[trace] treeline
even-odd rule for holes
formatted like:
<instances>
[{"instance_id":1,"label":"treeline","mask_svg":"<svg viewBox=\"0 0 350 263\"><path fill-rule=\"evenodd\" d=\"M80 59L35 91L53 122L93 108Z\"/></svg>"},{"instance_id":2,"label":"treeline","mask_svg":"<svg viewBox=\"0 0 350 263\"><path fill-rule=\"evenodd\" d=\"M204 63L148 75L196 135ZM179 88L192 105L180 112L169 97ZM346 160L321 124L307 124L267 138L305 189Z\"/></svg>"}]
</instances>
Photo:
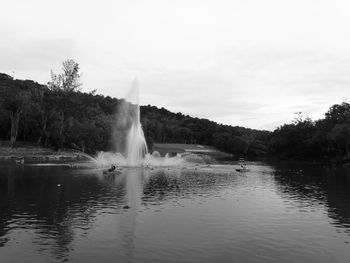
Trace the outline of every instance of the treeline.
<instances>
[{"instance_id":1,"label":"treeline","mask_svg":"<svg viewBox=\"0 0 350 263\"><path fill-rule=\"evenodd\" d=\"M175 114L163 109L149 106L143 107L143 126L149 139L158 142L196 143L210 145L222 150L233 154L237 156L248 156L271 157L287 160L323 160L350 163L350 103L342 102L344 103L332 105L325 114L324 118L314 121L307 117L303 116L301 112L297 113L295 120L289 124L285 124L277 128L273 132L254 130L236 126L220 125L214 122L204 119L193 118L179 113Z\"/></svg>"},{"instance_id":2,"label":"treeline","mask_svg":"<svg viewBox=\"0 0 350 263\"><path fill-rule=\"evenodd\" d=\"M96 91L88 93L81 92L79 78L79 65L72 60L68 60L63 63L63 73L57 75L52 72L51 81L46 85L42 85L30 80L17 80L8 75L0 73L0 140L7 141L14 147L18 141L56 148L73 148L86 152L93 153L100 150L112 150L112 136L116 113L123 100L95 94ZM255 156L273 156L286 159L328 159L336 157L342 159L350 159L350 104L344 103L331 106L323 119L313 121L300 115L293 123L283 125L272 132L256 130L235 126L223 125L204 119L195 118L179 113L173 113L163 108L158 108L154 106L141 106L141 120L145 135L150 148L153 143L180 143L209 145L238 156L242 155Z\"/></svg>"},{"instance_id":3,"label":"treeline","mask_svg":"<svg viewBox=\"0 0 350 263\"><path fill-rule=\"evenodd\" d=\"M110 125L112 121L115 107L119 100L107 97L74 91L55 89L51 89L44 85L41 85L35 82L26 80L15 80L11 77L5 74L0 74L0 140L9 140L12 147L16 146L16 141L28 142L32 142L46 147L63 148L63 147L74 148L84 151L91 152L95 150L108 149L110 137Z\"/></svg>"},{"instance_id":4,"label":"treeline","mask_svg":"<svg viewBox=\"0 0 350 263\"><path fill-rule=\"evenodd\" d=\"M33 143L47 147L62 148L73 148L92 153L99 150L111 150L113 145L112 139L113 127L119 106L126 101L119 99L94 94L96 91L85 93L80 91L79 70L79 65L72 60L68 60L63 63L62 74L51 73L51 81L46 85L42 85L30 80L19 80L5 74L0 74L0 140L10 141L11 146L15 146L17 141ZM217 124L206 119L193 118L179 113L173 113L163 108L147 105L149 106L141 106L141 120L147 142L151 149L153 142L202 144L215 146L221 150L235 154L261 155L267 153L267 140L269 132Z\"/></svg>"},{"instance_id":5,"label":"treeline","mask_svg":"<svg viewBox=\"0 0 350 263\"><path fill-rule=\"evenodd\" d=\"M309 118L302 117L300 113L292 124L286 124L278 128L270 134L269 147L269 153L284 159L324 159L328 160L333 159L342 162L350 162L350 104L345 102L342 103L331 106L324 118L316 121L313 121Z\"/></svg>"},{"instance_id":6,"label":"treeline","mask_svg":"<svg viewBox=\"0 0 350 263\"><path fill-rule=\"evenodd\" d=\"M84 93L77 90L71 90L56 88L49 88L50 85L42 85L30 80L16 80L5 74L0 74L0 140L10 140L13 147L17 141L31 142L47 147L60 148L64 147L73 148L92 153L99 150L111 150L112 143L111 138L116 112L123 100L90 93ZM153 142L184 143L189 143L211 145L215 146L225 151L237 154L241 153L258 154L266 152L266 147L263 142L268 133L239 127L234 127L223 125L204 119L193 118L179 113L173 113L163 108L147 105L149 106L141 106L141 120L147 142L151 149Z\"/></svg>"},{"instance_id":7,"label":"treeline","mask_svg":"<svg viewBox=\"0 0 350 263\"><path fill-rule=\"evenodd\" d=\"M168 143L200 144L214 146L223 151L237 155L244 155L259 156L267 154L268 149L267 145L269 136L269 132L256 130L235 126L224 125L205 119L195 118L179 113L173 113L163 108L160 109L154 106L141 106L141 120L147 141L151 143L155 142Z\"/></svg>"}]
</instances>

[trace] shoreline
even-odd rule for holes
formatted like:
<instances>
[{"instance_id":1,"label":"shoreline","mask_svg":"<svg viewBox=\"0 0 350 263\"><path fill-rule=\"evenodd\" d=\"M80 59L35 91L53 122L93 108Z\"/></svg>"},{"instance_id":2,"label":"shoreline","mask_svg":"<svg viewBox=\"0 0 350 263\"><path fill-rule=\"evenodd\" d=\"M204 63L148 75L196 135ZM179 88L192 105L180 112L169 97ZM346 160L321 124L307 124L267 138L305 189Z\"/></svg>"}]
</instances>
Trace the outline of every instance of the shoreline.
<instances>
[{"instance_id":1,"label":"shoreline","mask_svg":"<svg viewBox=\"0 0 350 263\"><path fill-rule=\"evenodd\" d=\"M73 161L81 161L87 159L87 157L83 157L83 153L70 149L64 149L56 151L50 148L36 147L17 147L13 148L9 147L0 147L0 163L31 163L35 162L39 163L44 162L50 162Z\"/></svg>"},{"instance_id":2,"label":"shoreline","mask_svg":"<svg viewBox=\"0 0 350 263\"><path fill-rule=\"evenodd\" d=\"M88 160L87 154L73 149L63 149L56 151L52 148L48 148L32 146L24 146L11 148L7 146L0 146L0 163L10 163L14 164L33 163L45 163L52 162L50 163L71 162L79 162ZM205 155L209 157L214 157L217 161L228 162L236 161L236 158L230 154L225 153L212 147L203 146L199 146L202 151L199 151L190 145L186 145L186 151L182 144L159 144L152 150L162 150L160 151L164 157L166 150L174 154L174 152L183 153L192 153L201 155ZM273 163L277 162L281 164L285 163L294 164L305 164L322 165L342 167L350 167L350 162L346 160L340 160L335 158L331 159L308 160L286 159L280 159L275 156L261 158L261 157L246 158L247 161L261 161L269 163ZM188 150L187 147L192 147L193 149Z\"/></svg>"}]
</instances>

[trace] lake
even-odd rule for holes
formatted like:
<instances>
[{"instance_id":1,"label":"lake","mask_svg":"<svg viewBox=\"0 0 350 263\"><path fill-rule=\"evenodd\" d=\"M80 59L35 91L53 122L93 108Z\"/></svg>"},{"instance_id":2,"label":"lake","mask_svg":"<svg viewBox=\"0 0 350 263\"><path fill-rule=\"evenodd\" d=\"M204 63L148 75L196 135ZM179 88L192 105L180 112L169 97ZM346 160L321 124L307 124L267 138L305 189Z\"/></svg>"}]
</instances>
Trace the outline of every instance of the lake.
<instances>
[{"instance_id":1,"label":"lake","mask_svg":"<svg viewBox=\"0 0 350 263\"><path fill-rule=\"evenodd\" d=\"M118 175L103 176L101 171L92 169L74 169L50 166L45 167L0 165L0 263L22 262L190 262L350 262L350 171L345 169L334 169L320 165L313 165L249 162L250 172L241 173L234 171L234 166L227 165L193 166L185 168L162 168L150 169L128 168Z\"/></svg>"}]
</instances>

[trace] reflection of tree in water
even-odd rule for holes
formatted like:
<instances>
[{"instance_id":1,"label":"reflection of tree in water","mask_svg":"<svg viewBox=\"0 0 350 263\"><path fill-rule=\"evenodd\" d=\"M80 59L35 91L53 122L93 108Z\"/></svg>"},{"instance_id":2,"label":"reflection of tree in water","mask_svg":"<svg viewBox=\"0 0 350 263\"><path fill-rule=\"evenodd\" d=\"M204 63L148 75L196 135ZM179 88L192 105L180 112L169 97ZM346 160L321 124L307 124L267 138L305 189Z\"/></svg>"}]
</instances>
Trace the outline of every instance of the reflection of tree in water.
<instances>
[{"instance_id":1,"label":"reflection of tree in water","mask_svg":"<svg viewBox=\"0 0 350 263\"><path fill-rule=\"evenodd\" d=\"M83 231L83 236L91 228L99 209L111 207L121 207L125 194L124 186L125 182L119 181L117 185L110 177L107 181L101 180L95 175L83 175L69 174L70 171L62 168L45 168L41 169L37 168L21 167L6 167L5 173L0 174L0 246L4 246L8 242L9 230L14 230L28 229L34 230L35 234L34 243L39 244L41 248L46 247L52 251L56 258L61 259L65 258L69 255L70 245L74 238L74 229L78 228Z\"/></svg>"},{"instance_id":2,"label":"reflection of tree in water","mask_svg":"<svg viewBox=\"0 0 350 263\"><path fill-rule=\"evenodd\" d=\"M322 174L323 170L319 168L313 167L311 169L306 166L294 167L277 167L274 173L274 178L277 184L279 190L282 194L287 195L292 199L299 202L301 206L305 205L306 206L315 201L324 202L325 200L325 187L326 182L325 178Z\"/></svg>"},{"instance_id":3,"label":"reflection of tree in water","mask_svg":"<svg viewBox=\"0 0 350 263\"><path fill-rule=\"evenodd\" d=\"M349 171L342 169L332 169L328 167L312 166L306 165L290 168L291 166L275 166L276 170L274 178L278 186L279 192L283 195L288 195L288 197L292 199L302 208L308 208L315 205L324 205L328 210L328 216L333 219L335 224L341 227L350 229L350 184Z\"/></svg>"},{"instance_id":4,"label":"reflection of tree in water","mask_svg":"<svg viewBox=\"0 0 350 263\"><path fill-rule=\"evenodd\" d=\"M7 211L10 211L11 209L13 199L14 191L14 178L12 174L4 175L2 176L0 172L0 247L3 247L9 240L9 238L5 236L9 230L7 226L7 222L11 220L12 216L8 213L4 213Z\"/></svg>"},{"instance_id":5,"label":"reflection of tree in water","mask_svg":"<svg viewBox=\"0 0 350 263\"><path fill-rule=\"evenodd\" d=\"M348 233L350 230L350 170L338 169L340 170L335 170L327 169L327 175L329 179L327 187L327 201L329 209L328 213L330 217L334 219L338 225L348 228Z\"/></svg>"},{"instance_id":6,"label":"reflection of tree in water","mask_svg":"<svg viewBox=\"0 0 350 263\"><path fill-rule=\"evenodd\" d=\"M229 187L232 182L236 181L236 177L229 173L217 173L212 171L196 170L180 170L162 169L160 170L150 171L146 177L143 187L143 194L142 201L163 200L170 199L174 197L184 196L198 193L205 194L216 194L220 189Z\"/></svg>"}]
</instances>

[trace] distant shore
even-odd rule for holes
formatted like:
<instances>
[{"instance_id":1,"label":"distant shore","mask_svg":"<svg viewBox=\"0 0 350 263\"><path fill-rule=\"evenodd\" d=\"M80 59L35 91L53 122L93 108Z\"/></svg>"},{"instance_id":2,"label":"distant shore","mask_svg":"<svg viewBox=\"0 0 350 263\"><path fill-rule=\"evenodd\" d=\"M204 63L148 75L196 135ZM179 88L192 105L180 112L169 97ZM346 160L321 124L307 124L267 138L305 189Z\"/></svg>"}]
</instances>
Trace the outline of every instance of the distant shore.
<instances>
[{"instance_id":1,"label":"distant shore","mask_svg":"<svg viewBox=\"0 0 350 263\"><path fill-rule=\"evenodd\" d=\"M0 162L11 163L19 163L23 162L27 163L38 162L51 162L74 161L79 161L87 159L81 153L70 149L64 149L56 151L50 148L37 147L31 146L15 147L13 148L9 147L5 147L1 146L0 149Z\"/></svg>"},{"instance_id":2,"label":"distant shore","mask_svg":"<svg viewBox=\"0 0 350 263\"><path fill-rule=\"evenodd\" d=\"M0 145L0 163L45 163L75 162L88 160L85 153L72 149L61 149L56 151L52 148L48 148L29 145L22 145L12 148L8 146ZM154 143L151 152L158 151L163 158L167 154L170 156L174 156L179 153L181 154L190 153L201 155L209 157L213 160L232 160L237 159L234 155L217 150L215 147L193 144L160 143ZM339 158L316 160L311 160L281 159L275 156L269 156L271 157L259 158L252 158L252 160L261 160L269 162L290 163L290 162L301 163L324 164L340 166L346 167L350 167L350 160L346 160Z\"/></svg>"},{"instance_id":3,"label":"distant shore","mask_svg":"<svg viewBox=\"0 0 350 263\"><path fill-rule=\"evenodd\" d=\"M162 157L166 154L174 155L178 153L186 153L203 154L212 156L223 157L233 157L233 155L219 150L214 147L210 146L195 144L190 144L170 143L154 143L152 149L152 151L158 151Z\"/></svg>"},{"instance_id":4,"label":"distant shore","mask_svg":"<svg viewBox=\"0 0 350 263\"><path fill-rule=\"evenodd\" d=\"M13 148L6 146L0 145L0 162L13 163L18 163L51 162L76 161L82 161L87 159L84 153L71 149L61 149L57 151L51 148L39 147L38 146L22 145ZM211 156L215 158L233 158L233 155L220 151L213 147L193 144L154 143L152 151L158 151L163 157L168 153L171 157L179 153L191 153Z\"/></svg>"}]
</instances>

